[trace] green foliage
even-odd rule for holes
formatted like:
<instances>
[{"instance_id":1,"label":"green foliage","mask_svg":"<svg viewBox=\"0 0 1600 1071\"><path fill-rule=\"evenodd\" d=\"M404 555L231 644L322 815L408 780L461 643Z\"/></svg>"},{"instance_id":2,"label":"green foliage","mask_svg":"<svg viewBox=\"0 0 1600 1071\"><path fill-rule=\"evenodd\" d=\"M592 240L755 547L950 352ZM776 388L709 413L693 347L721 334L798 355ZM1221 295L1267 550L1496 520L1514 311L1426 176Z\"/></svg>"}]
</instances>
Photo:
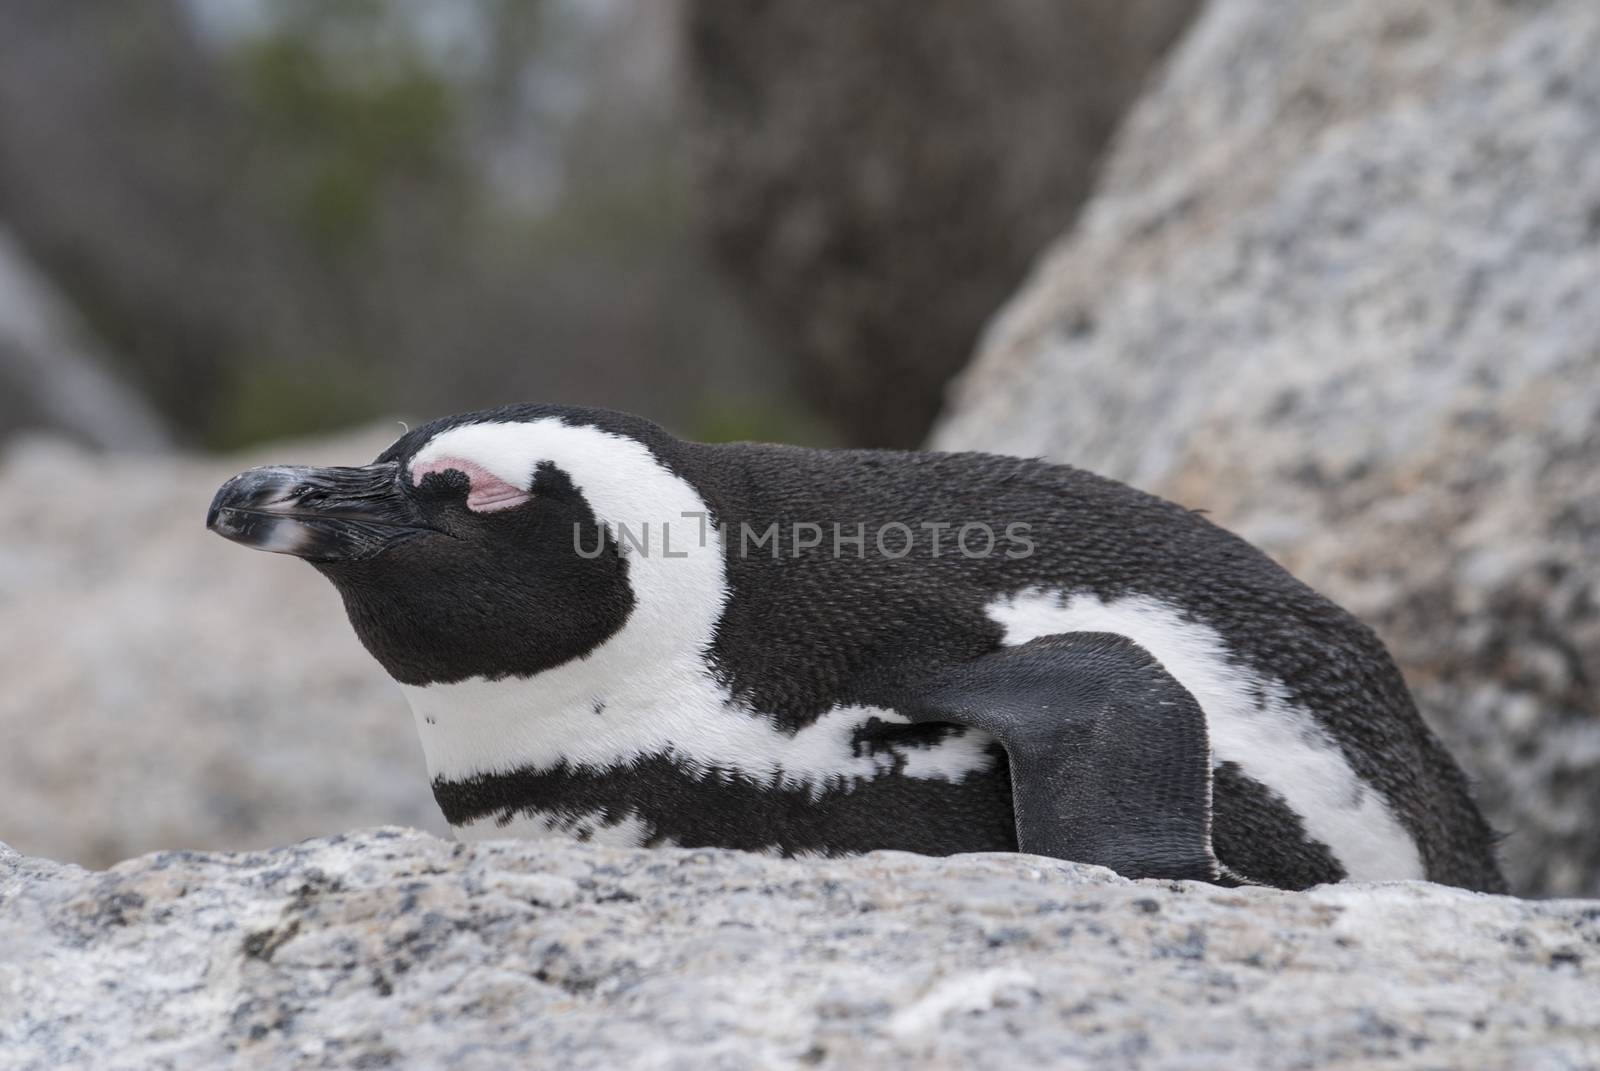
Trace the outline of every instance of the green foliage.
<instances>
[{"instance_id":1,"label":"green foliage","mask_svg":"<svg viewBox=\"0 0 1600 1071\"><path fill-rule=\"evenodd\" d=\"M547 261L574 254L587 256L604 255L626 262L681 241L688 232L690 207L686 178L677 170L661 163L639 168L626 175L599 176L593 181L566 191L556 211L529 221L521 236L530 253Z\"/></svg>"},{"instance_id":2,"label":"green foliage","mask_svg":"<svg viewBox=\"0 0 1600 1071\"><path fill-rule=\"evenodd\" d=\"M378 377L350 358L335 358L319 362L267 360L239 362L239 375L219 406L206 444L215 449L231 449L265 440L324 432L375 419L386 407Z\"/></svg>"},{"instance_id":3,"label":"green foliage","mask_svg":"<svg viewBox=\"0 0 1600 1071\"><path fill-rule=\"evenodd\" d=\"M353 55L320 47L325 29L294 20L241 46L237 57L240 81L260 144L258 158L282 168L281 180L307 240L326 254L349 252L371 234L386 193L406 183L425 182L434 195L464 186L467 177L452 161L458 115L451 87L402 44L373 34L373 42ZM368 5L334 4L319 17L353 17Z\"/></svg>"},{"instance_id":4,"label":"green foliage","mask_svg":"<svg viewBox=\"0 0 1600 1071\"><path fill-rule=\"evenodd\" d=\"M338 0L275 0L260 23L229 44L227 101L241 151L219 162L244 209L256 213L271 236L259 271L234 278L268 287L232 331L197 346L217 388L205 406L184 408L205 445L226 449L277 436L314 433L400 409L430 414L560 390L577 400L634 407L708 440L755 438L821 442L825 432L770 385L739 366L770 360L712 278L694 240L690 185L668 108L604 92L618 72L585 66L598 55L576 10L522 0ZM527 94L557 92L577 92L582 106L532 107ZM527 177L527 196L506 183Z\"/></svg>"}]
</instances>

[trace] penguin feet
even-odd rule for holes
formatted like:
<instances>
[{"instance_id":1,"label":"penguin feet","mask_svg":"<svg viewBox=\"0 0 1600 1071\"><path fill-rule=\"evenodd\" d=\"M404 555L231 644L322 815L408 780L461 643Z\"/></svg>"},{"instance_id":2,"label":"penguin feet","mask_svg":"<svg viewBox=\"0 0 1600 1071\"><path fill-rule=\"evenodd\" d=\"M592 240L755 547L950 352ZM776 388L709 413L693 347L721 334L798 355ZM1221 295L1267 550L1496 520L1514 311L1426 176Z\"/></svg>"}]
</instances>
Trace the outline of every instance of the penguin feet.
<instances>
[{"instance_id":1,"label":"penguin feet","mask_svg":"<svg viewBox=\"0 0 1600 1071\"><path fill-rule=\"evenodd\" d=\"M1042 637L942 671L910 689L895 706L912 720L959 723L995 736L1008 752L1020 851L1105 866L1126 877L1199 880L1228 885L1253 884L1220 864L1211 842L1211 764L1205 717L1195 698L1140 646L1118 634L1081 632Z\"/></svg>"}]
</instances>

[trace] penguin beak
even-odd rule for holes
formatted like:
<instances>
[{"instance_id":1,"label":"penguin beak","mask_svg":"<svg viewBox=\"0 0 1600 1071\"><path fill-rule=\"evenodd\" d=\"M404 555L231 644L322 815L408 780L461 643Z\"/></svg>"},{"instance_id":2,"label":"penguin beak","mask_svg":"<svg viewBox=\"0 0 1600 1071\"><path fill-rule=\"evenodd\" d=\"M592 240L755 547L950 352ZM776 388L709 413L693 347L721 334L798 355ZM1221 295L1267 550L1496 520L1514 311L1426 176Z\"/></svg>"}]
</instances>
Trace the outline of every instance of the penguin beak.
<instances>
[{"instance_id":1,"label":"penguin beak","mask_svg":"<svg viewBox=\"0 0 1600 1071\"><path fill-rule=\"evenodd\" d=\"M262 550L293 555L314 562L348 562L371 558L406 538L432 531L402 486L396 461L362 467L268 466L249 470L225 482L214 496L207 515L207 528L227 539Z\"/></svg>"}]
</instances>

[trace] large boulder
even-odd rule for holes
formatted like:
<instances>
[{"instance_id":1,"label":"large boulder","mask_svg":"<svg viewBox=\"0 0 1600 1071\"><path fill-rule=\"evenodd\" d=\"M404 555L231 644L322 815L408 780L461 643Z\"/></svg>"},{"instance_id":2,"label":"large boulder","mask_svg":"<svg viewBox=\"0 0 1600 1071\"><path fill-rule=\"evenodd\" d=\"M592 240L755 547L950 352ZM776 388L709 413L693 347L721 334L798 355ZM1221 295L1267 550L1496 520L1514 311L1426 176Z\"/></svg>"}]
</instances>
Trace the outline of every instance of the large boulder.
<instances>
[{"instance_id":1,"label":"large boulder","mask_svg":"<svg viewBox=\"0 0 1600 1071\"><path fill-rule=\"evenodd\" d=\"M1327 887L1301 894L1119 879L1107 871L1023 855L981 855L942 860L888 852L847 860L784 860L730 851L618 850L566 842L450 843L411 831L384 828L257 854L152 854L99 873L23 858L0 847L0 1053L7 1068L182 1068L207 1066L672 1068L743 1067L1580 1067L1600 1060L1600 1002L1593 1000L1600 956L1600 902L1522 902L1423 884Z\"/></svg>"},{"instance_id":2,"label":"large boulder","mask_svg":"<svg viewBox=\"0 0 1600 1071\"><path fill-rule=\"evenodd\" d=\"M1587 0L1435 3L1430 0L1214 0L1130 120L1078 227L1038 265L1031 281L993 323L934 445L1045 455L1118 477L1211 513L1376 626L1403 666L1426 716L1480 782L1480 798L1501 830L1512 885L1527 894L1600 894L1600 569L1600 63L1600 7Z\"/></svg>"},{"instance_id":3,"label":"large boulder","mask_svg":"<svg viewBox=\"0 0 1600 1071\"><path fill-rule=\"evenodd\" d=\"M849 443L915 446L936 416L943 385L965 363L984 321L1020 281L1031 258L1069 222L1089 188L1093 169L1121 114L1136 96L1148 71L1185 25L1198 0L995 0L976 6L964 0L861 0L827 7L742 0L690 0L687 6L685 71L704 226L730 279L798 369L797 382Z\"/></svg>"}]
</instances>

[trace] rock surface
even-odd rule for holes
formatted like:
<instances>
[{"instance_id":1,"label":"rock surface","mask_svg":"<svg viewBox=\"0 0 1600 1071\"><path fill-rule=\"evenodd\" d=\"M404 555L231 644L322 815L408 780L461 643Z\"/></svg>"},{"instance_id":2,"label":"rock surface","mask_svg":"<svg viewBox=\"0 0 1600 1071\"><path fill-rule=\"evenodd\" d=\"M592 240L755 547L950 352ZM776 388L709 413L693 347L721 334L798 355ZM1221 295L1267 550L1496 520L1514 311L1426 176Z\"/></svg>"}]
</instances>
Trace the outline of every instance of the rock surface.
<instances>
[{"instance_id":1,"label":"rock surface","mask_svg":"<svg viewBox=\"0 0 1600 1071\"><path fill-rule=\"evenodd\" d=\"M324 443L278 445L262 455L210 461L99 455L52 440L24 440L0 453L0 689L1 838L31 854L101 866L156 848L256 847L382 822L403 822L444 831L429 788L412 718L400 692L358 644L332 587L301 561L243 550L204 530L205 508L221 480L249 465L275 461L363 463L385 446L393 428Z\"/></svg>"},{"instance_id":2,"label":"rock surface","mask_svg":"<svg viewBox=\"0 0 1600 1071\"><path fill-rule=\"evenodd\" d=\"M934 445L1049 456L1123 479L1211 513L1377 627L1402 664L1427 717L1479 781L1490 819L1510 835L1503 848L1514 887L1529 894L1600 894L1600 355L1600 6L1590 2L1213 0L1129 122L1078 228L1053 251L993 325Z\"/></svg>"},{"instance_id":3,"label":"rock surface","mask_svg":"<svg viewBox=\"0 0 1600 1071\"><path fill-rule=\"evenodd\" d=\"M468 847L392 827L315 841L264 854L152 854L99 874L0 852L0 1062L9 1068L185 1068L202 1066L679 1068L702 1067L1384 1067L1576 1068L1600 1062L1600 902L1521 902L1422 884L1328 887L1302 894L1122 880L1100 869L1011 854L937 860L892 852L836 861L792 861L727 851L617 850L565 842L492 842Z\"/></svg>"}]
</instances>

